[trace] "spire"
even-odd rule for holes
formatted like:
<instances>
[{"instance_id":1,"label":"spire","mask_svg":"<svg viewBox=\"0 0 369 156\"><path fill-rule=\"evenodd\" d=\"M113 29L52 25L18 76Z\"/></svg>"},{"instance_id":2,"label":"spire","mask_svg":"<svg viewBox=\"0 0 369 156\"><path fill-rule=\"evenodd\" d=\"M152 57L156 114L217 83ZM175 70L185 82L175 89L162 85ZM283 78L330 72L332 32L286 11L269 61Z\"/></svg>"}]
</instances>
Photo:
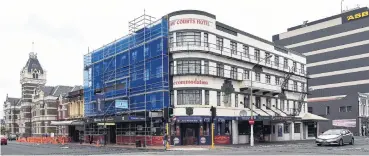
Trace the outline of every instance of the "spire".
<instances>
[{"instance_id":1,"label":"spire","mask_svg":"<svg viewBox=\"0 0 369 156\"><path fill-rule=\"evenodd\" d=\"M29 58L35 58L36 60L37 56L37 55L34 51L34 42L32 42L32 50L29 54Z\"/></svg>"}]
</instances>

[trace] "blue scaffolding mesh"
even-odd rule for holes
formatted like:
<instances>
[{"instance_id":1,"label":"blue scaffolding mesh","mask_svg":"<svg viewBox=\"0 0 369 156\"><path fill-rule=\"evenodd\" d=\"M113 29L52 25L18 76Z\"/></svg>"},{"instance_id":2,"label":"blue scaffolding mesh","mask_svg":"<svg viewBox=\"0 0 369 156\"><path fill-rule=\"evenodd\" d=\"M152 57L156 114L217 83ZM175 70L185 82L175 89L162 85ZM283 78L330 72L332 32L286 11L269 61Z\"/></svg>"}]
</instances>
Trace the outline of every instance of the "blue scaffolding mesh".
<instances>
[{"instance_id":1,"label":"blue scaffolding mesh","mask_svg":"<svg viewBox=\"0 0 369 156\"><path fill-rule=\"evenodd\" d=\"M84 88L85 116L92 116L101 115L107 112L107 114L115 114L121 111L145 111L160 110L169 106L169 63L167 39L168 33L168 23L166 17L154 22L144 23L142 28L135 25L139 22L133 24L130 28L131 34L98 49L84 56ZM105 98L105 102L102 110L99 111L96 101L96 97L94 91L99 89L103 91ZM126 99L129 106L128 110L115 110L115 100Z\"/></svg>"}]
</instances>

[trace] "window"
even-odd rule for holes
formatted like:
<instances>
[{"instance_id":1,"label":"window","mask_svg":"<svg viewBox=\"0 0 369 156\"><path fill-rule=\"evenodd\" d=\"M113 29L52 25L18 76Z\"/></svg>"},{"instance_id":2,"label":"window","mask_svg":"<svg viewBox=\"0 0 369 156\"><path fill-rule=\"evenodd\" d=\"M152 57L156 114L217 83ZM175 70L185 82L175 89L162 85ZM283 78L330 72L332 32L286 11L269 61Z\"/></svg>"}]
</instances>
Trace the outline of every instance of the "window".
<instances>
[{"instance_id":1,"label":"window","mask_svg":"<svg viewBox=\"0 0 369 156\"><path fill-rule=\"evenodd\" d=\"M217 37L216 40L216 49L219 50L223 50L223 38Z\"/></svg>"},{"instance_id":2,"label":"window","mask_svg":"<svg viewBox=\"0 0 369 156\"><path fill-rule=\"evenodd\" d=\"M294 133L301 133L300 129L301 127L301 123L295 123L294 126Z\"/></svg>"},{"instance_id":3,"label":"window","mask_svg":"<svg viewBox=\"0 0 369 156\"><path fill-rule=\"evenodd\" d=\"M256 49L255 50L254 58L256 61L260 61L260 50Z\"/></svg>"},{"instance_id":4,"label":"window","mask_svg":"<svg viewBox=\"0 0 369 156\"><path fill-rule=\"evenodd\" d=\"M170 94L170 98L171 106L174 106L174 91L171 91Z\"/></svg>"},{"instance_id":5,"label":"window","mask_svg":"<svg viewBox=\"0 0 369 156\"><path fill-rule=\"evenodd\" d=\"M255 73L255 80L259 82L261 81L260 75L262 74L259 73Z\"/></svg>"},{"instance_id":6,"label":"window","mask_svg":"<svg viewBox=\"0 0 369 156\"><path fill-rule=\"evenodd\" d=\"M199 32L177 32L176 35L177 46L186 46L193 45L200 46L201 40L201 33Z\"/></svg>"},{"instance_id":7,"label":"window","mask_svg":"<svg viewBox=\"0 0 369 156\"><path fill-rule=\"evenodd\" d=\"M308 111L309 113L313 113L313 108L312 107L308 107Z\"/></svg>"},{"instance_id":8,"label":"window","mask_svg":"<svg viewBox=\"0 0 369 156\"><path fill-rule=\"evenodd\" d=\"M297 82L298 81L294 81L293 84L293 90L296 91L297 91L297 85L298 87Z\"/></svg>"},{"instance_id":9,"label":"window","mask_svg":"<svg viewBox=\"0 0 369 156\"><path fill-rule=\"evenodd\" d=\"M266 105L267 109L271 109L271 100L272 99L268 98L266 100Z\"/></svg>"},{"instance_id":10,"label":"window","mask_svg":"<svg viewBox=\"0 0 369 156\"><path fill-rule=\"evenodd\" d=\"M205 90L205 105L209 105L209 90Z\"/></svg>"},{"instance_id":11,"label":"window","mask_svg":"<svg viewBox=\"0 0 369 156\"><path fill-rule=\"evenodd\" d=\"M346 112L346 106L342 106L339 108L339 112Z\"/></svg>"},{"instance_id":12,"label":"window","mask_svg":"<svg viewBox=\"0 0 369 156\"><path fill-rule=\"evenodd\" d=\"M245 45L243 45L243 56L247 57L248 59L249 57L249 47Z\"/></svg>"},{"instance_id":13,"label":"window","mask_svg":"<svg viewBox=\"0 0 369 156\"><path fill-rule=\"evenodd\" d=\"M204 74L209 74L209 61L204 61Z\"/></svg>"},{"instance_id":14,"label":"window","mask_svg":"<svg viewBox=\"0 0 369 156\"><path fill-rule=\"evenodd\" d=\"M217 92L217 106L221 106L221 102L219 101L221 101L220 98L220 92Z\"/></svg>"},{"instance_id":15,"label":"window","mask_svg":"<svg viewBox=\"0 0 369 156\"><path fill-rule=\"evenodd\" d=\"M238 108L238 94L235 94L235 107Z\"/></svg>"},{"instance_id":16,"label":"window","mask_svg":"<svg viewBox=\"0 0 369 156\"><path fill-rule=\"evenodd\" d=\"M288 59L286 58L284 58L284 68L287 69L288 69Z\"/></svg>"},{"instance_id":17,"label":"window","mask_svg":"<svg viewBox=\"0 0 369 156\"><path fill-rule=\"evenodd\" d=\"M271 76L270 75L266 75L266 83L270 84L271 82Z\"/></svg>"},{"instance_id":18,"label":"window","mask_svg":"<svg viewBox=\"0 0 369 156\"><path fill-rule=\"evenodd\" d=\"M293 62L293 72L296 72L297 70L297 64L294 60Z\"/></svg>"},{"instance_id":19,"label":"window","mask_svg":"<svg viewBox=\"0 0 369 156\"><path fill-rule=\"evenodd\" d=\"M246 69L244 69L243 78L244 80L249 79L250 79L250 74L249 76L250 72Z\"/></svg>"},{"instance_id":20,"label":"window","mask_svg":"<svg viewBox=\"0 0 369 156\"><path fill-rule=\"evenodd\" d=\"M290 124L288 123L284 123L283 128L284 126L284 133L289 133L289 126Z\"/></svg>"},{"instance_id":21,"label":"window","mask_svg":"<svg viewBox=\"0 0 369 156\"><path fill-rule=\"evenodd\" d=\"M208 33L204 33L204 45L205 47L209 47L208 38Z\"/></svg>"},{"instance_id":22,"label":"window","mask_svg":"<svg viewBox=\"0 0 369 156\"><path fill-rule=\"evenodd\" d=\"M231 94L227 94L223 92L222 93L223 99L223 103L225 107L231 107Z\"/></svg>"},{"instance_id":23,"label":"window","mask_svg":"<svg viewBox=\"0 0 369 156\"><path fill-rule=\"evenodd\" d=\"M347 112L351 112L352 110L352 106L346 106L346 110Z\"/></svg>"},{"instance_id":24,"label":"window","mask_svg":"<svg viewBox=\"0 0 369 156\"><path fill-rule=\"evenodd\" d=\"M174 73L174 63L172 61L170 64L170 74L173 75Z\"/></svg>"},{"instance_id":25,"label":"window","mask_svg":"<svg viewBox=\"0 0 369 156\"><path fill-rule=\"evenodd\" d=\"M301 83L301 91L303 92L307 91L305 89L305 83Z\"/></svg>"},{"instance_id":26,"label":"window","mask_svg":"<svg viewBox=\"0 0 369 156\"><path fill-rule=\"evenodd\" d=\"M280 78L276 76L275 79L275 83L276 85L280 85Z\"/></svg>"},{"instance_id":27,"label":"window","mask_svg":"<svg viewBox=\"0 0 369 156\"><path fill-rule=\"evenodd\" d=\"M275 99L275 105L277 109L280 109L280 107L278 103L278 99Z\"/></svg>"},{"instance_id":28,"label":"window","mask_svg":"<svg viewBox=\"0 0 369 156\"><path fill-rule=\"evenodd\" d=\"M169 41L170 45L169 43L170 47L173 47L174 42L174 38L173 33L170 33L169 36L170 40Z\"/></svg>"},{"instance_id":29,"label":"window","mask_svg":"<svg viewBox=\"0 0 369 156\"><path fill-rule=\"evenodd\" d=\"M183 61L177 61L177 73L180 74L187 74L192 73L201 74L201 61L199 60L185 60Z\"/></svg>"},{"instance_id":30,"label":"window","mask_svg":"<svg viewBox=\"0 0 369 156\"><path fill-rule=\"evenodd\" d=\"M237 55L237 43L233 41L232 40L230 44L231 48L231 51L232 55Z\"/></svg>"},{"instance_id":31,"label":"window","mask_svg":"<svg viewBox=\"0 0 369 156\"><path fill-rule=\"evenodd\" d=\"M231 71L230 75L231 73L230 77L233 79L237 79L237 68L235 67L231 67Z\"/></svg>"},{"instance_id":32,"label":"window","mask_svg":"<svg viewBox=\"0 0 369 156\"><path fill-rule=\"evenodd\" d=\"M265 60L266 58L265 62L269 64L270 64L271 60L270 62L270 57L267 56L271 56L269 55L271 54L266 52L265 55Z\"/></svg>"},{"instance_id":33,"label":"window","mask_svg":"<svg viewBox=\"0 0 369 156\"><path fill-rule=\"evenodd\" d=\"M202 101L201 90L178 90L177 93L177 105L201 105L202 103Z\"/></svg>"},{"instance_id":34,"label":"window","mask_svg":"<svg viewBox=\"0 0 369 156\"><path fill-rule=\"evenodd\" d=\"M326 106L326 115L329 115L330 113L330 107L328 106Z\"/></svg>"},{"instance_id":35,"label":"window","mask_svg":"<svg viewBox=\"0 0 369 156\"><path fill-rule=\"evenodd\" d=\"M277 67L279 67L279 56L275 55L274 56L274 65Z\"/></svg>"},{"instance_id":36,"label":"window","mask_svg":"<svg viewBox=\"0 0 369 156\"><path fill-rule=\"evenodd\" d=\"M224 65L219 63L217 65L217 76L225 77L224 76Z\"/></svg>"},{"instance_id":37,"label":"window","mask_svg":"<svg viewBox=\"0 0 369 156\"><path fill-rule=\"evenodd\" d=\"M305 68L304 64L301 64L301 73L304 74L305 74Z\"/></svg>"}]
</instances>

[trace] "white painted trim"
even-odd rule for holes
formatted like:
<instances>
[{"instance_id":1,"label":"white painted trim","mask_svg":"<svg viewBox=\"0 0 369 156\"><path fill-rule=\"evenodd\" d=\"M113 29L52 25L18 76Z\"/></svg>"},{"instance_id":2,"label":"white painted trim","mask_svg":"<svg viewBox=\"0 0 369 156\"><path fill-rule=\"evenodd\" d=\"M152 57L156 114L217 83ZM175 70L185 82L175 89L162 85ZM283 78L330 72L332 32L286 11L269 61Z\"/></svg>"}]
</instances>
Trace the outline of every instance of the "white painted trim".
<instances>
[{"instance_id":1,"label":"white painted trim","mask_svg":"<svg viewBox=\"0 0 369 156\"><path fill-rule=\"evenodd\" d=\"M305 56L309 56L319 54L333 51L343 49L352 47L359 46L367 44L369 44L369 40L363 40L365 41L361 41L347 44L333 47L318 50L305 53L304 54Z\"/></svg>"},{"instance_id":2,"label":"white painted trim","mask_svg":"<svg viewBox=\"0 0 369 156\"><path fill-rule=\"evenodd\" d=\"M322 73L310 75L310 78L316 78L330 76L344 74L357 72L362 71L367 71L369 70L369 66L365 66L367 67L362 67L349 69L336 71Z\"/></svg>"},{"instance_id":3,"label":"white painted trim","mask_svg":"<svg viewBox=\"0 0 369 156\"><path fill-rule=\"evenodd\" d=\"M308 98L308 103L309 101L322 100L328 99L339 98L343 98L347 96L348 95L338 95L334 96L330 96L322 97Z\"/></svg>"},{"instance_id":4,"label":"white painted trim","mask_svg":"<svg viewBox=\"0 0 369 156\"><path fill-rule=\"evenodd\" d=\"M319 38L298 43L297 43L290 45L286 46L286 48L293 48L306 45L315 43L324 41L332 39L346 36L359 33L364 32L369 30L369 27L365 27L363 28L357 29L350 31L340 33L332 35Z\"/></svg>"},{"instance_id":5,"label":"white painted trim","mask_svg":"<svg viewBox=\"0 0 369 156\"><path fill-rule=\"evenodd\" d=\"M342 24L342 19L341 17L330 20L305 27L297 29L283 33L279 35L280 40L287 38L293 37L299 35L304 34L315 31L328 28L331 27Z\"/></svg>"},{"instance_id":6,"label":"white painted trim","mask_svg":"<svg viewBox=\"0 0 369 156\"><path fill-rule=\"evenodd\" d=\"M319 89L334 88L338 87L351 86L356 85L367 84L369 83L369 79L365 80L360 80L356 81L344 82L340 83L328 84L324 85L312 86L311 88L315 90Z\"/></svg>"},{"instance_id":7,"label":"white painted trim","mask_svg":"<svg viewBox=\"0 0 369 156\"><path fill-rule=\"evenodd\" d=\"M308 65L305 66L309 67L319 66L321 65L330 64L334 63L347 61L352 60L364 58L369 57L369 52L367 53L366 53L358 55L351 56L345 57L334 59L326 60L318 62L308 64Z\"/></svg>"}]
</instances>

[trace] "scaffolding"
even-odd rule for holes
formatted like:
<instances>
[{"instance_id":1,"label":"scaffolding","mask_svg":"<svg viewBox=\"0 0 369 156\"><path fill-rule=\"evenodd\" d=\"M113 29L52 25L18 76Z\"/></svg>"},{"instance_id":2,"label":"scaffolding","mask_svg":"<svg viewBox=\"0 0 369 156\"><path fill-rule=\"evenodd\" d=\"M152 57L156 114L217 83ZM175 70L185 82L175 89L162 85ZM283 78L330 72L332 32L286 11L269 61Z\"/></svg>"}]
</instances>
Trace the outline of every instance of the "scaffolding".
<instances>
[{"instance_id":1,"label":"scaffolding","mask_svg":"<svg viewBox=\"0 0 369 156\"><path fill-rule=\"evenodd\" d=\"M144 117L144 121L123 124L118 123L116 126L116 132L117 136L123 135L131 137L129 142L137 140L136 136L145 136L143 140L147 144L151 143L146 140L148 136L152 136L156 128L153 119L153 112L161 112L169 106L169 61L167 44L168 28L168 22L166 18L157 19L145 14L129 22L129 35L125 36L89 53L84 56L84 92L85 108L84 112L86 117L92 118L106 114L111 117L120 114L127 115L131 117ZM101 111L98 110L95 93L96 90L102 90L105 101ZM95 125L87 125L86 130L88 134L102 134L102 129ZM124 99L128 101L128 109L115 109L115 100ZM116 143L120 143L119 138Z\"/></svg>"}]
</instances>

